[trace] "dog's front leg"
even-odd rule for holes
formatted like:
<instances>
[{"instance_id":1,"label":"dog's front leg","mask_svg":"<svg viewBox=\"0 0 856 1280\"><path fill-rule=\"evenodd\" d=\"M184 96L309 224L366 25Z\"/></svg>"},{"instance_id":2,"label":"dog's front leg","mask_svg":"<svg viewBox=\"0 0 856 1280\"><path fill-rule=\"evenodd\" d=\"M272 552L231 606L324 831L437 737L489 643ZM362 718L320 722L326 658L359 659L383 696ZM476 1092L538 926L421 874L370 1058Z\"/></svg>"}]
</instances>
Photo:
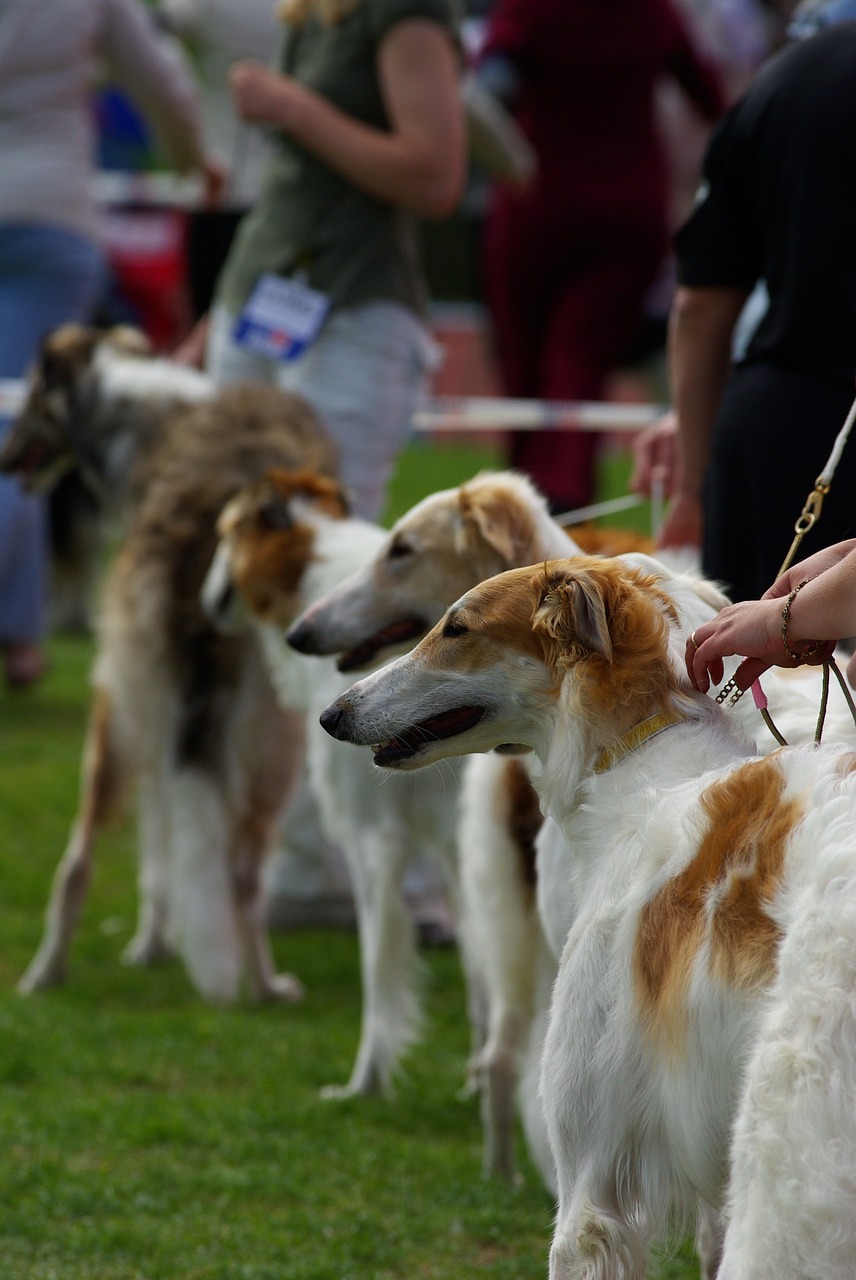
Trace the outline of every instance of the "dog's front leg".
<instances>
[{"instance_id":1,"label":"dog's front leg","mask_svg":"<svg viewBox=\"0 0 856 1280\"><path fill-rule=\"evenodd\" d=\"M111 709L108 694L98 691L93 704L84 751L80 802L67 847L56 870L46 914L45 930L37 952L18 984L18 990L24 994L61 983L65 979L71 940L87 893L92 867L92 847L95 836L114 807L126 776L113 738Z\"/></svg>"},{"instance_id":2,"label":"dog's front leg","mask_svg":"<svg viewBox=\"0 0 856 1280\"><path fill-rule=\"evenodd\" d=\"M582 904L564 950L554 990L542 1061L542 1094L545 1118L556 1167L559 1203L550 1258L550 1280L645 1280L651 1221L662 1222L669 1208L650 1198L668 1193L668 1179L660 1177L645 1148L644 1121L653 1119L645 1113L646 1079L643 1062L635 1051L635 1025L629 1021L622 995L628 977L620 947L616 947L616 912L608 907L600 911L592 901Z\"/></svg>"},{"instance_id":3,"label":"dog's front leg","mask_svg":"<svg viewBox=\"0 0 856 1280\"><path fill-rule=\"evenodd\" d=\"M398 830L390 840L383 831L362 832L343 847L353 884L358 919L363 999L360 1043L349 1081L343 1086L329 1085L321 1091L327 1099L382 1092L389 1087L393 1072L407 1046L417 1038L420 1023L415 928L404 901L401 883L406 857L403 834Z\"/></svg>"}]
</instances>

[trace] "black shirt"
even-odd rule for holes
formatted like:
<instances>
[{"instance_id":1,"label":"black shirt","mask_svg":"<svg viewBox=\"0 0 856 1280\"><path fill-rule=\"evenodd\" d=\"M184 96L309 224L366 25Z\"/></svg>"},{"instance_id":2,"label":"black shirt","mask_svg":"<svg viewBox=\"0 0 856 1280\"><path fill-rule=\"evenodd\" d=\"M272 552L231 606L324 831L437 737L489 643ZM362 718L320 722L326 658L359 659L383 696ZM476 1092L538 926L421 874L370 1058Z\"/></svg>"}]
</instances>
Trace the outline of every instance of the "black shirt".
<instances>
[{"instance_id":1,"label":"black shirt","mask_svg":"<svg viewBox=\"0 0 856 1280\"><path fill-rule=\"evenodd\" d=\"M675 238L680 283L688 286L750 288L765 279L771 304L747 347L745 361L771 360L789 367L850 381L856 376L856 22L847 22L783 50L766 64L744 97L725 115L711 138L705 158L702 183L695 208Z\"/></svg>"}]
</instances>

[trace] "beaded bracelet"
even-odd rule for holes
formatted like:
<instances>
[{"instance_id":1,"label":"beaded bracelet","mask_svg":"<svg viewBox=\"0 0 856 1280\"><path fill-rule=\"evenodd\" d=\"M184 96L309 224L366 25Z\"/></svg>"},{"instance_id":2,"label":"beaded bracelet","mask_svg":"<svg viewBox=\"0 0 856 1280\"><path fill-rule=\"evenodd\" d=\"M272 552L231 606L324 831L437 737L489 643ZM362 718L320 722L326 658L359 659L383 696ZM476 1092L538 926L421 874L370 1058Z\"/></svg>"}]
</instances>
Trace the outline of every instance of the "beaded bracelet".
<instances>
[{"instance_id":1,"label":"beaded bracelet","mask_svg":"<svg viewBox=\"0 0 856 1280\"><path fill-rule=\"evenodd\" d=\"M806 579L800 582L790 593L781 614L782 620L781 632L783 645L785 652L794 662L801 663L813 655L827 642L822 640L816 641L801 653L797 653L790 648L788 641L788 628L790 616L790 608L797 594L810 580Z\"/></svg>"}]
</instances>

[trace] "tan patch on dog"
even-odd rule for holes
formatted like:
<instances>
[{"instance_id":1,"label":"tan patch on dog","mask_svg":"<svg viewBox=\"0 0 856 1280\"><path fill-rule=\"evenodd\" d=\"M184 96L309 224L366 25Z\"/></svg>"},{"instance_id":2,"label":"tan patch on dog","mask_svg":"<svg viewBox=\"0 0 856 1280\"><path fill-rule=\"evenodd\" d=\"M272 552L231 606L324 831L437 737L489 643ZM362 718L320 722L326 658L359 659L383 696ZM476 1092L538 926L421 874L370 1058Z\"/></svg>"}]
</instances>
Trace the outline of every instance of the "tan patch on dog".
<instances>
[{"instance_id":1,"label":"tan patch on dog","mask_svg":"<svg viewBox=\"0 0 856 1280\"><path fill-rule=\"evenodd\" d=\"M612 557L632 553L655 554L654 540L649 536L643 535L631 530L597 526L591 522L580 525L563 526L584 553L595 554Z\"/></svg>"},{"instance_id":2,"label":"tan patch on dog","mask_svg":"<svg viewBox=\"0 0 856 1280\"><path fill-rule=\"evenodd\" d=\"M845 777L856 770L856 753L848 753L841 757L837 763L837 769L840 774Z\"/></svg>"},{"instance_id":3,"label":"tan patch on dog","mask_svg":"<svg viewBox=\"0 0 856 1280\"><path fill-rule=\"evenodd\" d=\"M668 656L668 622L678 623L677 610L654 576L610 559L579 556L568 562L559 561L546 566L547 588L534 622L555 644L554 662L566 669L573 665L578 705L586 716L612 720L617 733L668 705L669 696L678 686Z\"/></svg>"},{"instance_id":4,"label":"tan patch on dog","mask_svg":"<svg viewBox=\"0 0 856 1280\"><path fill-rule=\"evenodd\" d=\"M717 982L746 993L766 985L774 975L779 929L766 910L780 887L787 841L803 813L795 799L784 796L785 780L774 756L739 768L727 778L710 786L699 799L708 824L692 862L658 892L641 913L633 961L637 990L646 1014L671 1043L679 1042L685 1027L685 1003L693 969L702 950L706 949L709 972Z\"/></svg>"},{"instance_id":5,"label":"tan patch on dog","mask_svg":"<svg viewBox=\"0 0 856 1280\"><path fill-rule=\"evenodd\" d=\"M536 864L535 847L536 839L544 820L538 798L527 770L519 760L509 758L505 767L506 792L509 808L509 829L518 850L522 882L533 891L536 884Z\"/></svg>"},{"instance_id":6,"label":"tan patch on dog","mask_svg":"<svg viewBox=\"0 0 856 1280\"><path fill-rule=\"evenodd\" d=\"M295 519L290 504L295 498L305 498L331 518L344 518L347 513L343 492L336 482L307 470L272 469L263 480L242 490L224 510L219 523L221 533L228 538L234 584L251 611L262 621L289 624L293 619L294 607L293 598L312 555L314 530Z\"/></svg>"},{"instance_id":7,"label":"tan patch on dog","mask_svg":"<svg viewBox=\"0 0 856 1280\"><path fill-rule=\"evenodd\" d=\"M128 782L121 768L113 739L113 715L110 697L105 690L96 689L90 713L87 739L84 758L84 773L86 778L81 807L81 822L91 832L102 825L120 808Z\"/></svg>"}]
</instances>

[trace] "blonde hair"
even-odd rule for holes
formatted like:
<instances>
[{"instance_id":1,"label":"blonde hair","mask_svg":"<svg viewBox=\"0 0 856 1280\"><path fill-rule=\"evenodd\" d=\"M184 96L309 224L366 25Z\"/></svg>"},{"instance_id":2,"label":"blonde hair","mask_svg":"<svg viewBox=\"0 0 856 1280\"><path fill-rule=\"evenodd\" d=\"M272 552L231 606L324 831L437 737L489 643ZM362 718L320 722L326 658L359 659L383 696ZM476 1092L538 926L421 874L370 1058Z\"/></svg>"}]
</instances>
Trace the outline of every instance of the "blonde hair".
<instances>
[{"instance_id":1,"label":"blonde hair","mask_svg":"<svg viewBox=\"0 0 856 1280\"><path fill-rule=\"evenodd\" d=\"M280 0L276 10L279 18L294 25L302 25L313 13L317 13L322 22L329 26L339 24L358 7L362 0Z\"/></svg>"}]
</instances>

